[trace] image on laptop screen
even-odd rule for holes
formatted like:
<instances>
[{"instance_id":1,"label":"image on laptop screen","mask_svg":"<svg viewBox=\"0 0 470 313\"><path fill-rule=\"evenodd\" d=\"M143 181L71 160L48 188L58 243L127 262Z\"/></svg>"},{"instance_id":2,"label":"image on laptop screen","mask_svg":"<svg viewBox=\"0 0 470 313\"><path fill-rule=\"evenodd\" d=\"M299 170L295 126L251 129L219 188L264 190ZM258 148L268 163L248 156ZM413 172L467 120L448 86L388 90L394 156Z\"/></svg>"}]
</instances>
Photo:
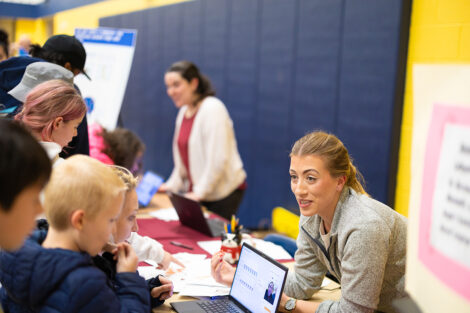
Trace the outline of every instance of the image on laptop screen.
<instances>
[{"instance_id":1,"label":"image on laptop screen","mask_svg":"<svg viewBox=\"0 0 470 313\"><path fill-rule=\"evenodd\" d=\"M247 309L253 312L274 313L277 309L287 273L287 268L274 261L262 256L250 248L250 245L244 245L241 254L230 292L230 295Z\"/></svg>"},{"instance_id":2,"label":"image on laptop screen","mask_svg":"<svg viewBox=\"0 0 470 313\"><path fill-rule=\"evenodd\" d=\"M142 206L147 206L150 202L153 196L158 190L160 186L164 181L162 177L148 170L144 175L142 179L136 189L137 194L139 203Z\"/></svg>"}]
</instances>

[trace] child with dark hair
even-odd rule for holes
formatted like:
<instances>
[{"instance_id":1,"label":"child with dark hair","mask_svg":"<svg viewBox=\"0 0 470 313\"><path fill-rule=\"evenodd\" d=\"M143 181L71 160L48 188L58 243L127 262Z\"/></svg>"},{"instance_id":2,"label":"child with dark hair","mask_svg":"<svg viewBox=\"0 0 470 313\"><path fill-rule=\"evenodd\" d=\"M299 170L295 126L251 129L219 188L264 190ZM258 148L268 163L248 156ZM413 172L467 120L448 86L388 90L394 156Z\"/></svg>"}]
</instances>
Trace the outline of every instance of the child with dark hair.
<instances>
[{"instance_id":1,"label":"child with dark hair","mask_svg":"<svg viewBox=\"0 0 470 313\"><path fill-rule=\"evenodd\" d=\"M35 217L43 211L39 199L39 194L48 181L51 171L51 163L46 153L34 137L23 127L17 122L5 119L0 119L0 231L0 249L15 250L21 246L25 238L35 225Z\"/></svg>"},{"instance_id":2,"label":"child with dark hair","mask_svg":"<svg viewBox=\"0 0 470 313\"><path fill-rule=\"evenodd\" d=\"M133 132L128 129L122 128L117 128L111 131L109 131L97 124L90 125L88 130L89 134L90 156L106 164L122 166L130 171L133 175L137 175L141 174L142 168L142 158L145 150L145 146L141 139Z\"/></svg>"}]
</instances>

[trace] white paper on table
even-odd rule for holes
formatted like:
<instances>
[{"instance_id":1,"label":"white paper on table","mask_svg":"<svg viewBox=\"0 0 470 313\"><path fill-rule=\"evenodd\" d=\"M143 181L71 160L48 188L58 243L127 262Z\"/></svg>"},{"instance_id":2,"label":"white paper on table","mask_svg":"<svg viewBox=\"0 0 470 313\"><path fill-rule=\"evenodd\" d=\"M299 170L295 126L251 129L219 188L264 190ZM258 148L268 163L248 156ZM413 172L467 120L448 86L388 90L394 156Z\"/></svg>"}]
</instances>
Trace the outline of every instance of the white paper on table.
<instances>
[{"instance_id":1,"label":"white paper on table","mask_svg":"<svg viewBox=\"0 0 470 313\"><path fill-rule=\"evenodd\" d=\"M293 258L282 246L260 239L252 238L250 239L245 239L241 242L246 242L262 252L267 255L276 260L288 260ZM198 245L207 252L212 255L219 251L221 247L221 240L213 240L211 241L202 241L198 242Z\"/></svg>"},{"instance_id":2,"label":"white paper on table","mask_svg":"<svg viewBox=\"0 0 470 313\"><path fill-rule=\"evenodd\" d=\"M187 284L184 288L179 291L180 296L204 297L208 297L228 295L230 290L230 288L225 286L220 287L195 285Z\"/></svg>"},{"instance_id":3,"label":"white paper on table","mask_svg":"<svg viewBox=\"0 0 470 313\"><path fill-rule=\"evenodd\" d=\"M220 251L221 245L221 241L220 239L218 240L200 241L196 243L202 248L202 249L208 252L208 253L212 255Z\"/></svg>"},{"instance_id":4,"label":"white paper on table","mask_svg":"<svg viewBox=\"0 0 470 313\"><path fill-rule=\"evenodd\" d=\"M150 212L149 215L164 221L178 221L179 219L175 209L173 208L164 208L166 209L161 209Z\"/></svg>"},{"instance_id":5,"label":"white paper on table","mask_svg":"<svg viewBox=\"0 0 470 313\"><path fill-rule=\"evenodd\" d=\"M159 275L164 275L165 273L165 271L157 268L153 266L139 266L137 270L138 270L139 275L147 280L155 277Z\"/></svg>"},{"instance_id":6,"label":"white paper on table","mask_svg":"<svg viewBox=\"0 0 470 313\"><path fill-rule=\"evenodd\" d=\"M265 241L261 239L251 239L252 243L248 239L247 243L251 244L257 249L264 253L265 254L276 260L287 260L292 259L292 257L282 246L275 244L271 242Z\"/></svg>"},{"instance_id":7,"label":"white paper on table","mask_svg":"<svg viewBox=\"0 0 470 313\"><path fill-rule=\"evenodd\" d=\"M214 281L211 275L210 270L210 259L207 258L205 254L193 254L184 252L175 254L173 256L184 264L184 268L172 262L169 267L163 274L173 282L174 288L173 292L180 292L191 288L189 285L198 287L198 293L202 293L200 287L205 287L210 288L205 291L207 294L201 294L201 296L212 296L215 292L217 295L221 292L216 290L226 287ZM156 273L149 270L147 270L151 273Z\"/></svg>"}]
</instances>

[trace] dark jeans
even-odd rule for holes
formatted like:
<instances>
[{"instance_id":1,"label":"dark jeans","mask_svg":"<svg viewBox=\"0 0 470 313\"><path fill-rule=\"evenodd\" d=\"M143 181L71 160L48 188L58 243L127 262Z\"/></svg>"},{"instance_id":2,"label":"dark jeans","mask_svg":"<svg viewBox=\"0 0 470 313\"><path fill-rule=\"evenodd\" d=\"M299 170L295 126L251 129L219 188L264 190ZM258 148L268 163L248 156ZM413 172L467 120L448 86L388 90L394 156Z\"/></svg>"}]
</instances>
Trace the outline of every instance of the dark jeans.
<instances>
[{"instance_id":1,"label":"dark jeans","mask_svg":"<svg viewBox=\"0 0 470 313\"><path fill-rule=\"evenodd\" d=\"M205 206L209 210L221 216L230 221L232 215L235 215L242 200L245 190L240 189L236 189L236 190L223 199L215 201L201 201L201 204Z\"/></svg>"}]
</instances>

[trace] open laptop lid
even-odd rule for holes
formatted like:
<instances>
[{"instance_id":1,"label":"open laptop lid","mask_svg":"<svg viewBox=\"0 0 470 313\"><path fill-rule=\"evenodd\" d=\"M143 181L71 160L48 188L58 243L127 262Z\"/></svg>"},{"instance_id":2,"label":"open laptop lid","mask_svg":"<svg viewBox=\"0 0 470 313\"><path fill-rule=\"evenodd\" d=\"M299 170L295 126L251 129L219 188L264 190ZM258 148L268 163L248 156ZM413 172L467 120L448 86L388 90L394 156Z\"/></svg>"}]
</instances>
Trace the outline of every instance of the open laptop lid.
<instances>
[{"instance_id":1,"label":"open laptop lid","mask_svg":"<svg viewBox=\"0 0 470 313\"><path fill-rule=\"evenodd\" d=\"M241 252L239 260L230 291L230 298L249 311L256 313L273 313L277 311L287 276L288 268L246 243L244 243Z\"/></svg>"},{"instance_id":2,"label":"open laptop lid","mask_svg":"<svg viewBox=\"0 0 470 313\"><path fill-rule=\"evenodd\" d=\"M169 197L179 217L180 222L184 225L207 235L212 237L212 233L209 227L202 211L201 205L197 202L193 200L172 192L170 192Z\"/></svg>"},{"instance_id":3,"label":"open laptop lid","mask_svg":"<svg viewBox=\"0 0 470 313\"><path fill-rule=\"evenodd\" d=\"M162 177L148 170L144 175L142 179L136 189L138 200L140 206L147 206L150 202L155 193L157 192L163 182L164 181Z\"/></svg>"}]
</instances>

